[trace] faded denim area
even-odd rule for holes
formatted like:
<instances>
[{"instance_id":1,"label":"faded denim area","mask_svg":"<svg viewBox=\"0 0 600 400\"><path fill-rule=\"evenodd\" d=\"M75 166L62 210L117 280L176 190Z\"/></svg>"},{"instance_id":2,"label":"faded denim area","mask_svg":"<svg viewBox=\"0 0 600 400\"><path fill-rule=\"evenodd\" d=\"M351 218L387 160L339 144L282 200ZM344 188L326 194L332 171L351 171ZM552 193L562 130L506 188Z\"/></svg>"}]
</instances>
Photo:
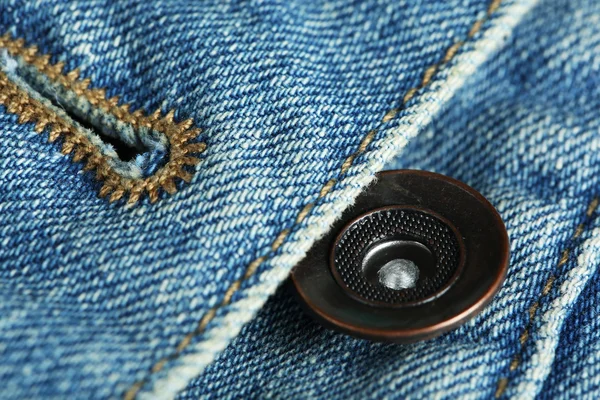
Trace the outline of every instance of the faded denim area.
<instances>
[{"instance_id":1,"label":"faded denim area","mask_svg":"<svg viewBox=\"0 0 600 400\"><path fill-rule=\"evenodd\" d=\"M47 132L37 134L32 123L19 124L19 116L0 109L0 378L3 397L103 398L123 395L139 382L140 397L169 397L181 390L220 352L261 307L311 245L393 155L424 128L479 65L507 42L512 29L534 2L506 0L488 17L489 1L242 1L238 2L138 1L4 1L0 1L0 32L6 32L51 55L51 62L65 61L64 74L78 67L94 88L106 88L108 98L117 95L133 109L175 111L175 121L193 118L207 147L191 183L151 205L146 198L132 208L97 197L101 183L60 151L60 143L47 143ZM400 106L408 90L421 87L426 69L440 64L430 81L393 120L381 121L389 110ZM92 113L82 115L80 106L65 96L59 106L94 126L102 122ZM341 170L348 156L357 152L369 131L377 133L349 167ZM430 150L454 159L456 153L439 145ZM444 61L449 47L463 42L455 57ZM127 127L117 127L113 136L129 141ZM572 224L581 209L564 215L564 224ZM249 265L256 265L256 272L241 281ZM519 213L509 205L499 202L503 211ZM204 328L187 340L207 315ZM334 182L325 196L319 196L327 182ZM227 292L239 280L239 290Z\"/></svg>"},{"instance_id":2,"label":"faded denim area","mask_svg":"<svg viewBox=\"0 0 600 400\"><path fill-rule=\"evenodd\" d=\"M387 168L416 168L436 171L460 179L480 191L497 207L507 226L511 240L511 261L505 286L484 312L464 326L437 339L412 345L375 344L328 331L306 317L287 291L281 290L218 358L179 397L216 396L350 398L566 398L598 398L600 394L600 317L599 302L600 226L592 199L599 195L600 145L598 110L600 106L600 4L595 1L542 0L517 27L504 49L480 68L444 107L444 111L417 136Z\"/></svg>"}]
</instances>

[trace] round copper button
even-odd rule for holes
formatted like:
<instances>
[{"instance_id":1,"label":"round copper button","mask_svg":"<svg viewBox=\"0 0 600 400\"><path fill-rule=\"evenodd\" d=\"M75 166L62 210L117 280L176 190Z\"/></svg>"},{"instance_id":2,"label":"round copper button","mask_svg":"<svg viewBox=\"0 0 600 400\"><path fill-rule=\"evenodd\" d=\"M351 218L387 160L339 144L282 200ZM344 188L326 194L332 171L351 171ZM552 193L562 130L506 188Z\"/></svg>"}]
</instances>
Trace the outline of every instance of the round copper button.
<instances>
[{"instance_id":1,"label":"round copper button","mask_svg":"<svg viewBox=\"0 0 600 400\"><path fill-rule=\"evenodd\" d=\"M330 233L316 243L305 258L292 272L292 280L299 297L309 312L325 325L362 338L406 343L431 338L458 326L481 311L498 291L505 277L509 256L508 235L499 214L483 196L466 184L445 176L425 171L402 170L379 173L377 180L358 197L354 206L350 207L332 227Z\"/></svg>"}]
</instances>

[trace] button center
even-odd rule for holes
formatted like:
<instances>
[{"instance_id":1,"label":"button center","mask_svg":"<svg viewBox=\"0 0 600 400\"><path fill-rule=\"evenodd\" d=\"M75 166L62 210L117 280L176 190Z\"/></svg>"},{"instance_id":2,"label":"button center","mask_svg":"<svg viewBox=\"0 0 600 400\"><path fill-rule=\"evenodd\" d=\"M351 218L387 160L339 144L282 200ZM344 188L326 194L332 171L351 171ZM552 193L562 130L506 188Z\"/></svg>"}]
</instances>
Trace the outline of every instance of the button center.
<instances>
[{"instance_id":1,"label":"button center","mask_svg":"<svg viewBox=\"0 0 600 400\"><path fill-rule=\"evenodd\" d=\"M411 288L414 288L419 277L419 269L415 263L406 259L395 259L385 264L377 273L379 282L384 286L394 290L399 290Z\"/></svg>"},{"instance_id":2,"label":"button center","mask_svg":"<svg viewBox=\"0 0 600 400\"><path fill-rule=\"evenodd\" d=\"M362 260L362 273L368 281L377 286L398 291L418 288L426 281L435 276L437 268L435 258L429 249L419 242L409 240L394 239L382 241L374 245L367 251Z\"/></svg>"}]
</instances>

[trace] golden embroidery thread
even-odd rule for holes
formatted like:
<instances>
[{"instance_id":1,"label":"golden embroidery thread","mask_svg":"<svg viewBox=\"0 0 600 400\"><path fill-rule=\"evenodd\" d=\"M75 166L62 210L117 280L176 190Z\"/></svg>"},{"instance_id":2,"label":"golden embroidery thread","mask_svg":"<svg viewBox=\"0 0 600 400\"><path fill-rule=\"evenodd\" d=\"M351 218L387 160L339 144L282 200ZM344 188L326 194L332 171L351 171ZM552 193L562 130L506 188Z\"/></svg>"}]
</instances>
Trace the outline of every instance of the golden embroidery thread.
<instances>
[{"instance_id":1,"label":"golden embroidery thread","mask_svg":"<svg viewBox=\"0 0 600 400\"><path fill-rule=\"evenodd\" d=\"M118 105L118 97L107 99L105 90L89 88L90 79L79 80L79 70L74 70L66 74L61 73L65 65L61 62L51 65L49 55L39 55L36 46L25 47L23 39L12 39L8 33L0 37L0 48L4 48L12 57L20 57L54 82L84 98L94 106L137 129L144 127L163 133L169 142L169 159L158 171L149 177L135 179L122 176L109 164L108 159L80 130L39 101L33 98L12 81L5 73L0 72L0 104L4 105L8 112L19 116L19 123L35 123L35 131L40 133L49 128L49 142L55 142L59 137L63 140L62 153L66 155L73 154L72 161L84 163L84 170L94 172L97 179L104 183L98 195L105 197L111 202L126 198L129 205L135 204L145 194L153 204L158 200L161 189L170 194L177 192L176 179L191 182L192 173L187 170L187 166L195 166L200 160L197 156L205 150L206 144L193 141L201 134L190 119L177 123L173 120L174 114L173 110L163 116L159 109L150 115L145 115L142 109L130 113L128 104Z\"/></svg>"}]
</instances>

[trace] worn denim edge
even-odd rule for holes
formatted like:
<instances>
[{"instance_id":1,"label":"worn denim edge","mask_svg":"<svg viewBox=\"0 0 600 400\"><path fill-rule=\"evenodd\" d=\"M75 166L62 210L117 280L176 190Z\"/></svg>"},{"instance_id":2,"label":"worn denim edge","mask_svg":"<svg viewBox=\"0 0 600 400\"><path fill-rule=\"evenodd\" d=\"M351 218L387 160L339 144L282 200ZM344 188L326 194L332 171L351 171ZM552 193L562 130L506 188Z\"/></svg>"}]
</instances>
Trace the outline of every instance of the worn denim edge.
<instances>
[{"instance_id":1,"label":"worn denim edge","mask_svg":"<svg viewBox=\"0 0 600 400\"><path fill-rule=\"evenodd\" d=\"M383 128L330 192L323 196L310 214L287 237L274 256L263 263L269 267L260 270L253 285L240 288L232 302L222 308L196 342L192 343L181 356L155 374L151 382L144 386L137 396L143 399L164 399L173 398L204 370L240 331L243 325L251 320L270 296L288 276L291 269L302 259L313 244L327 232L329 228L347 207L351 205L363 189L375 179L375 174L383 169L387 163L397 156L410 140L420 133L444 107L444 106L484 62L500 50L524 16L537 4L539 0L525 0L502 3L488 23L487 28L475 39L465 44L454 58L442 71L438 72L426 91L420 92L394 123Z\"/></svg>"}]
</instances>

